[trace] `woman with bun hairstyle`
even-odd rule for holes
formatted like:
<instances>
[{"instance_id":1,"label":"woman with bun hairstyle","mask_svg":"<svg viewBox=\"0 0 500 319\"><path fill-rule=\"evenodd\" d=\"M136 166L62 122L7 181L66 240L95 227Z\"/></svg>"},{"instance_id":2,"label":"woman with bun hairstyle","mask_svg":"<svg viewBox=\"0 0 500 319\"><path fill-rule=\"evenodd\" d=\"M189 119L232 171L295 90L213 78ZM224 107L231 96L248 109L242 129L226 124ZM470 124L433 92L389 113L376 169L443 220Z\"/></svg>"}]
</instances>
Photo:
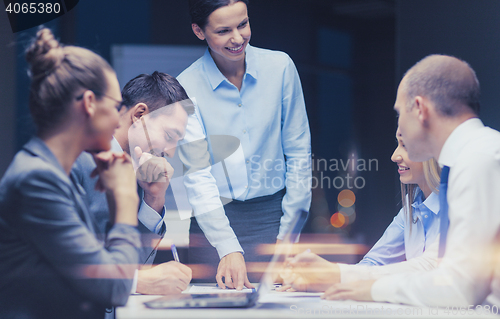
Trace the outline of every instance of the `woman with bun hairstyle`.
<instances>
[{"instance_id":1,"label":"woman with bun hairstyle","mask_svg":"<svg viewBox=\"0 0 500 319\"><path fill-rule=\"evenodd\" d=\"M189 263L209 263L217 270L216 279L220 287L237 288L252 287L248 280L245 262L260 263L260 267L249 269L249 278L254 282L259 280L258 268L262 269L272 256L259 251L260 244L275 244L281 241L297 213L302 210L309 211L311 199L311 151L309 126L300 79L294 63L286 53L257 48L250 45L251 31L247 10L248 0L189 0L189 7L193 32L200 40L205 41L208 47L205 54L179 75L178 79L190 97L195 98L198 106L198 128L193 120L189 123L185 140L191 141L203 138L203 133L207 136L212 158L218 158L210 138L214 136L227 136L237 139L242 150L241 161L237 164L231 162L232 158L224 162L224 171L217 173L217 167L212 167L212 173L215 178L203 179L195 174L188 174L185 179L189 200L197 219L191 218ZM224 198L221 202L230 202L222 207L219 195ZM217 181L218 188L214 186L213 179Z\"/></svg>"},{"instance_id":2,"label":"woman with bun hairstyle","mask_svg":"<svg viewBox=\"0 0 500 319\"><path fill-rule=\"evenodd\" d=\"M138 258L139 234L136 229L138 200L135 175L128 155L108 152L113 134L118 125L119 113L122 103L119 85L114 71L103 58L84 48L60 45L49 29L41 29L25 54L30 67L31 86L29 101L30 111L38 132L16 155L0 183L0 318L103 318L107 307L124 305L130 294ZM103 243L96 239L94 224L83 199L84 193L70 173L73 163L84 150L93 153L98 168L92 173L99 176L98 188L106 192L114 224Z\"/></svg>"}]
</instances>

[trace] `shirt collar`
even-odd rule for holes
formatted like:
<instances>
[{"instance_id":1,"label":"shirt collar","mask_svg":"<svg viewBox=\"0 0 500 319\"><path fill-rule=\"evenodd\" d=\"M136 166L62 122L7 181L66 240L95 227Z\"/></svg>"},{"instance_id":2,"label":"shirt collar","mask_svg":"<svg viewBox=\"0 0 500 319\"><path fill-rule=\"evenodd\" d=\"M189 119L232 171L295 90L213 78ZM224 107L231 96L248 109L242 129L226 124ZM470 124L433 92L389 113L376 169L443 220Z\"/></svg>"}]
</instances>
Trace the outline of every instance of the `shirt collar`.
<instances>
[{"instance_id":1,"label":"shirt collar","mask_svg":"<svg viewBox=\"0 0 500 319\"><path fill-rule=\"evenodd\" d=\"M252 76L256 81L258 72L257 69L258 62L257 59L256 49L248 44L246 48L246 74Z\"/></svg>"},{"instance_id":2,"label":"shirt collar","mask_svg":"<svg viewBox=\"0 0 500 319\"><path fill-rule=\"evenodd\" d=\"M111 146L110 150L116 152L123 152L123 150L119 143L114 136L113 139L111 141Z\"/></svg>"},{"instance_id":3,"label":"shirt collar","mask_svg":"<svg viewBox=\"0 0 500 319\"><path fill-rule=\"evenodd\" d=\"M466 144L473 138L473 132L484 127L482 121L478 118L473 118L464 122L454 129L450 135L445 142L439 156L439 160L438 161L441 166L447 166L451 167L455 164L457 156L461 151Z\"/></svg>"},{"instance_id":4,"label":"shirt collar","mask_svg":"<svg viewBox=\"0 0 500 319\"><path fill-rule=\"evenodd\" d=\"M207 48L203 57L202 56L202 61L206 71L207 76L213 91L224 81L228 79L221 73L212 57L210 53L209 48ZM256 60L255 48L252 47L248 44L245 50L245 58L246 68L244 76L244 80L247 74L251 76L255 79L257 79Z\"/></svg>"},{"instance_id":5,"label":"shirt collar","mask_svg":"<svg viewBox=\"0 0 500 319\"><path fill-rule=\"evenodd\" d=\"M435 214L437 215L440 209L439 198L438 194L431 192L431 194L427 197L423 203L423 205L424 205Z\"/></svg>"},{"instance_id":6,"label":"shirt collar","mask_svg":"<svg viewBox=\"0 0 500 319\"><path fill-rule=\"evenodd\" d=\"M422 204L435 214L437 215L439 211L440 207L439 202L439 197L436 193L432 192L422 203L423 193L420 189L412 205L413 209L419 208Z\"/></svg>"}]
</instances>

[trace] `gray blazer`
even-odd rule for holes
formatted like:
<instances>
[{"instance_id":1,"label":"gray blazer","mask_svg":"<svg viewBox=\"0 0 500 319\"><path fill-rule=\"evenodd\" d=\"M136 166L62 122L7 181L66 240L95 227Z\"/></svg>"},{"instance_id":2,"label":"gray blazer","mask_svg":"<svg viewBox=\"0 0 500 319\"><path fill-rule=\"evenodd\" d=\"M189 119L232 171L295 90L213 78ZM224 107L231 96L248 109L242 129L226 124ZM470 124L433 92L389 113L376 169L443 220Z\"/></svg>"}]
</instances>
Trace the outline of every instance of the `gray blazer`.
<instances>
[{"instance_id":1,"label":"gray blazer","mask_svg":"<svg viewBox=\"0 0 500 319\"><path fill-rule=\"evenodd\" d=\"M58 161L43 141L35 137L19 151L0 182L0 318L95 318L104 317L104 307L124 305L128 299L138 258L138 249L140 245L139 234L136 228L128 225L116 224L110 230L104 243L96 239L95 226L82 197L84 192L73 177L67 176Z\"/></svg>"},{"instance_id":2,"label":"gray blazer","mask_svg":"<svg viewBox=\"0 0 500 319\"><path fill-rule=\"evenodd\" d=\"M90 178L90 174L96 167L94 160L90 154L83 152L77 159L71 173L76 179L86 192L85 200L87 201L90 213L93 217L98 234L101 239L105 238L109 228L109 211L106 197L104 193L95 190L95 184L98 177ZM160 235L154 233L144 226L139 219L138 228L141 235L141 246L139 252L139 262L143 264L152 264L156 255L156 246L163 237L167 228L164 223ZM113 139L112 148L113 151L122 151L117 142ZM142 203L143 190L138 186L138 191Z\"/></svg>"}]
</instances>

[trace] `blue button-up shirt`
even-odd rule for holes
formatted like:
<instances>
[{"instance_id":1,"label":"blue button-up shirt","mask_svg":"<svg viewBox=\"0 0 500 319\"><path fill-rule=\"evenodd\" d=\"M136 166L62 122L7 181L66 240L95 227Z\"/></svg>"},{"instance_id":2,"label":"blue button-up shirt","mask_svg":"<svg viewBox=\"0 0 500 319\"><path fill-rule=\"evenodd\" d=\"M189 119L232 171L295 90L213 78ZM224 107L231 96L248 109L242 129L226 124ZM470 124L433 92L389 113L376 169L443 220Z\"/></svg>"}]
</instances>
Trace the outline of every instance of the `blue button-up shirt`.
<instances>
[{"instance_id":1,"label":"blue button-up shirt","mask_svg":"<svg viewBox=\"0 0 500 319\"><path fill-rule=\"evenodd\" d=\"M403 207L386 230L383 235L361 261L359 264L364 265L384 265L404 261L422 255L426 248L430 246L436 239L439 233L439 198L437 194L432 193L423 202L423 193L419 190L412 205L413 209L413 220L409 221Z\"/></svg>"},{"instance_id":2,"label":"blue button-up shirt","mask_svg":"<svg viewBox=\"0 0 500 319\"><path fill-rule=\"evenodd\" d=\"M237 138L238 144L230 162L225 162L225 167L218 165L186 175L185 182L190 203L200 225L209 241L217 250L220 257L235 251L242 251L225 215L219 196L229 197L243 201L249 199L273 194L286 187L286 191L282 205L284 214L281 220L278 238L282 239L296 212L300 209L309 210L311 199L311 165L310 132L300 80L292 60L285 53L257 48L248 45L246 49L246 68L240 91L220 72L207 49L204 55L179 75L178 79L190 97L196 100L197 112L189 118L184 143L190 142L217 135ZM211 164L217 164L214 159L220 157L211 152ZM190 156L179 150L181 158ZM208 147L213 151L210 141Z\"/></svg>"}]
</instances>

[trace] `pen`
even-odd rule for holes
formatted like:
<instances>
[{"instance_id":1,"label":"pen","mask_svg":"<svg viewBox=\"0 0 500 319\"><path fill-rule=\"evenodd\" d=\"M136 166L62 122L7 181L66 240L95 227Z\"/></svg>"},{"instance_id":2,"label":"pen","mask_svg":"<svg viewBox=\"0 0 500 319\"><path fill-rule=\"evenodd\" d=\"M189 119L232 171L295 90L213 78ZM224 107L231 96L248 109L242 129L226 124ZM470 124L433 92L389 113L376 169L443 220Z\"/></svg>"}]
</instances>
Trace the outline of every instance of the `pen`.
<instances>
[{"instance_id":1,"label":"pen","mask_svg":"<svg viewBox=\"0 0 500 319\"><path fill-rule=\"evenodd\" d=\"M180 262L179 256L176 248L175 244L172 244L171 246L172 254L174 258L174 259L176 262Z\"/></svg>"}]
</instances>

